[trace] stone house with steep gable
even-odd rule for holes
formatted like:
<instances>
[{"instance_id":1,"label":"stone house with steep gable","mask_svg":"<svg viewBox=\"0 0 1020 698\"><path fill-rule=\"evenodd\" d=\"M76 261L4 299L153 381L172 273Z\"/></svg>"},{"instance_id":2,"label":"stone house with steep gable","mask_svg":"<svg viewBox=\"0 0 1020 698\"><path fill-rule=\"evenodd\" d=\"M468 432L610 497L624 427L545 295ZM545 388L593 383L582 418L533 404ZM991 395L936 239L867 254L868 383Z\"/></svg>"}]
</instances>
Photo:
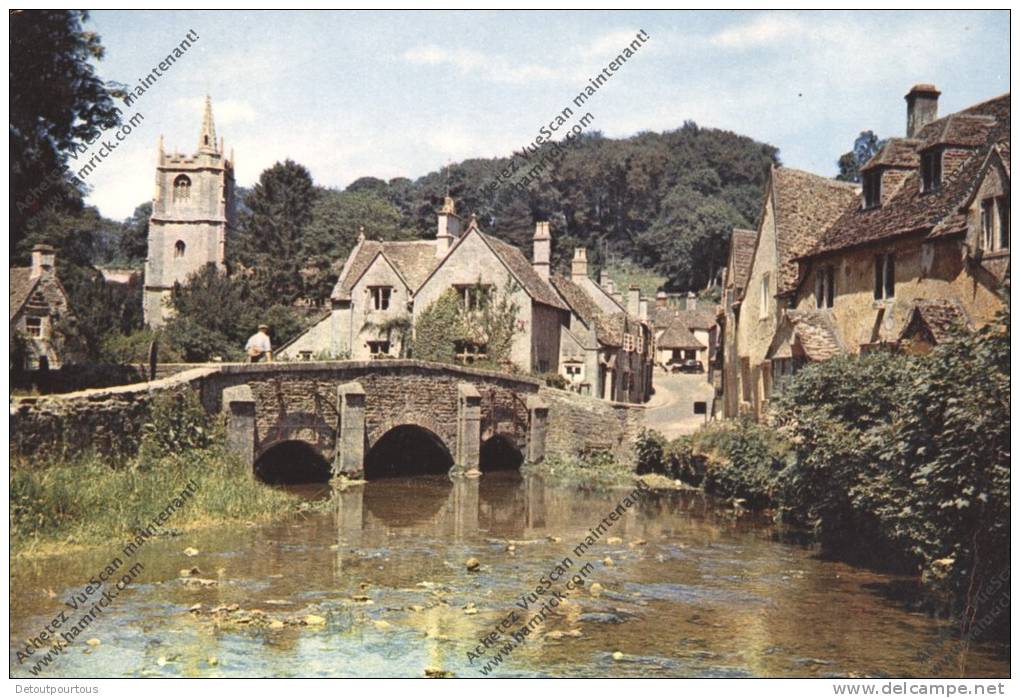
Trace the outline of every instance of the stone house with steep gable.
<instances>
[{"instance_id":1,"label":"stone house with steep gable","mask_svg":"<svg viewBox=\"0 0 1020 698\"><path fill-rule=\"evenodd\" d=\"M937 104L939 93L932 85L917 85L907 95L907 138L892 139L862 168L864 191L840 216L812 248L799 258L799 279L792 303L800 312L823 315L835 339L850 354L886 347L920 353L947 339L954 329L969 329L987 324L1004 304L1009 281L1010 212L1010 96L1006 94L938 119Z\"/></svg>"},{"instance_id":2,"label":"stone house with steep gable","mask_svg":"<svg viewBox=\"0 0 1020 698\"><path fill-rule=\"evenodd\" d=\"M13 368L24 370L58 369L69 358L62 354L59 327L59 323L70 318L69 301L67 293L57 277L55 268L56 256L54 248L43 243L33 246L30 267L10 267L10 288L9 323L12 336L16 334L22 339L25 353L17 358L22 364Z\"/></svg>"},{"instance_id":3,"label":"stone house with steep gable","mask_svg":"<svg viewBox=\"0 0 1020 698\"><path fill-rule=\"evenodd\" d=\"M734 349L730 359L724 362L723 392L736 396L736 413L732 404L727 405L727 417L748 411L760 417L766 407L772 384L773 363L768 356L774 337L795 292L799 278L797 259L811 249L826 230L856 199L858 190L855 186L791 168L773 167L768 180L756 232L754 248L739 302L739 315L731 314ZM788 364L780 360L777 366L784 371L788 370Z\"/></svg>"}]
</instances>

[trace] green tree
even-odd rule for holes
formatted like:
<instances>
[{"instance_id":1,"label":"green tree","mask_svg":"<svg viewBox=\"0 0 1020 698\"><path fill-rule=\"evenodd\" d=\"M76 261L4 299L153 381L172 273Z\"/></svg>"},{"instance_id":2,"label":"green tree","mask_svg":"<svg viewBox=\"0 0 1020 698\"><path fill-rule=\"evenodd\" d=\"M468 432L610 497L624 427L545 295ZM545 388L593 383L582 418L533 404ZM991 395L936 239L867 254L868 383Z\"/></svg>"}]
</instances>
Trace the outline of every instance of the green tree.
<instances>
[{"instance_id":1,"label":"green tree","mask_svg":"<svg viewBox=\"0 0 1020 698\"><path fill-rule=\"evenodd\" d=\"M362 229L367 238L381 240L413 239L412 235L402 229L400 212L390 203L376 194L368 191L347 191L325 190L320 194L312 207L310 220L304 231L300 253L304 283L305 297L321 302L328 300L343 263L353 248Z\"/></svg>"},{"instance_id":2,"label":"green tree","mask_svg":"<svg viewBox=\"0 0 1020 698\"><path fill-rule=\"evenodd\" d=\"M254 270L253 290L265 307L276 303L290 305L304 294L301 272L304 263L301 257L303 232L311 219L313 205L317 196L310 174L306 168L289 159L262 172L258 182L244 201L248 211L240 217L237 257L243 265Z\"/></svg>"},{"instance_id":3,"label":"green tree","mask_svg":"<svg viewBox=\"0 0 1020 698\"><path fill-rule=\"evenodd\" d=\"M835 179L842 181L858 183L861 181L860 168L885 145L886 141L880 140L874 132L868 130L861 132L855 140L852 150L841 155L837 163L839 171Z\"/></svg>"},{"instance_id":4,"label":"green tree","mask_svg":"<svg viewBox=\"0 0 1020 698\"><path fill-rule=\"evenodd\" d=\"M125 220L119 243L119 250L120 258L129 263L136 264L144 262L148 253L148 241L149 223L152 213L152 205L150 200L136 207L131 217Z\"/></svg>"},{"instance_id":5,"label":"green tree","mask_svg":"<svg viewBox=\"0 0 1020 698\"><path fill-rule=\"evenodd\" d=\"M65 171L71 155L86 142L119 123L120 116L107 85L96 73L93 62L103 59L104 51L99 35L82 27L88 18L87 12L78 10L62 11L14 10L9 13L10 43L10 111L9 120L11 197L10 202L10 247L12 256L19 250L23 252L22 237L28 220L42 211L74 212L80 210L84 186Z\"/></svg>"}]
</instances>

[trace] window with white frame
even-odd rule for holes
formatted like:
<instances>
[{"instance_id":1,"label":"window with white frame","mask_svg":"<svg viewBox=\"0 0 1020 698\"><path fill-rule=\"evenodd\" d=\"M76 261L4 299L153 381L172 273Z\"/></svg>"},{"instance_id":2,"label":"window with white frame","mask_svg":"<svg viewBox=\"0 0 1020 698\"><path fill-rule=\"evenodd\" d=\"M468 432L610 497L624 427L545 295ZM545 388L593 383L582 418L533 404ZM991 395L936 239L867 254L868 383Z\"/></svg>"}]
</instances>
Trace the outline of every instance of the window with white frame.
<instances>
[{"instance_id":1,"label":"window with white frame","mask_svg":"<svg viewBox=\"0 0 1020 698\"><path fill-rule=\"evenodd\" d=\"M457 362L465 364L472 364L487 358L487 346L483 344L477 344L465 341L457 341L454 346L455 358Z\"/></svg>"},{"instance_id":2,"label":"window with white frame","mask_svg":"<svg viewBox=\"0 0 1020 698\"><path fill-rule=\"evenodd\" d=\"M31 316L25 317L26 333L31 337L42 337L42 333L43 321L41 317Z\"/></svg>"},{"instance_id":3,"label":"window with white frame","mask_svg":"<svg viewBox=\"0 0 1020 698\"><path fill-rule=\"evenodd\" d=\"M390 350L390 341L378 340L376 341L371 341L367 342L370 354L374 357L377 357L383 355L388 355Z\"/></svg>"}]
</instances>

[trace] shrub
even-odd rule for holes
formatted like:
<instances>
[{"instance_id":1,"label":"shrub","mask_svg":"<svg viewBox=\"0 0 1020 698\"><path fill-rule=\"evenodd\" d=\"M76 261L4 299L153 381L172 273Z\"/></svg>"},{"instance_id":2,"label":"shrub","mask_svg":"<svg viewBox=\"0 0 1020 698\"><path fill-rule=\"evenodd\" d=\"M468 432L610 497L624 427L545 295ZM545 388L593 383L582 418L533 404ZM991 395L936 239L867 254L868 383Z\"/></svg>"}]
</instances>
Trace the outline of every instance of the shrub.
<instances>
[{"instance_id":1,"label":"shrub","mask_svg":"<svg viewBox=\"0 0 1020 698\"><path fill-rule=\"evenodd\" d=\"M162 392L154 394L149 407L149 420L143 425L141 443L139 453L139 464L144 467L159 459L180 455L192 450L209 448L213 443L213 437L208 418L196 394L188 389L180 392Z\"/></svg>"},{"instance_id":2,"label":"shrub","mask_svg":"<svg viewBox=\"0 0 1020 698\"><path fill-rule=\"evenodd\" d=\"M556 372L547 372L539 375L538 378L544 382L546 386L564 390L568 388L570 384L566 377Z\"/></svg>"}]
</instances>

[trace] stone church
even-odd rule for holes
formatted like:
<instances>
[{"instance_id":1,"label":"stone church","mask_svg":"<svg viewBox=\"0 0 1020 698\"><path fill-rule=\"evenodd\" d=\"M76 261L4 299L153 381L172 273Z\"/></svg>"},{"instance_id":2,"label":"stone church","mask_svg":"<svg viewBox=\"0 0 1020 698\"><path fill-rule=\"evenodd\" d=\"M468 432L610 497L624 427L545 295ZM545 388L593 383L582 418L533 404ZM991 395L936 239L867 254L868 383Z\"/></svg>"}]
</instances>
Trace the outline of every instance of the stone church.
<instances>
[{"instance_id":1,"label":"stone church","mask_svg":"<svg viewBox=\"0 0 1020 698\"><path fill-rule=\"evenodd\" d=\"M226 157L223 140L217 142L210 97L206 97L204 113L197 152L191 155L165 152L161 136L158 152L155 190L149 227L147 260L145 265L143 311L146 325L157 328L165 322L171 311L167 304L174 284L184 282L188 276L210 262L225 270L225 243L235 222L234 156Z\"/></svg>"}]
</instances>

